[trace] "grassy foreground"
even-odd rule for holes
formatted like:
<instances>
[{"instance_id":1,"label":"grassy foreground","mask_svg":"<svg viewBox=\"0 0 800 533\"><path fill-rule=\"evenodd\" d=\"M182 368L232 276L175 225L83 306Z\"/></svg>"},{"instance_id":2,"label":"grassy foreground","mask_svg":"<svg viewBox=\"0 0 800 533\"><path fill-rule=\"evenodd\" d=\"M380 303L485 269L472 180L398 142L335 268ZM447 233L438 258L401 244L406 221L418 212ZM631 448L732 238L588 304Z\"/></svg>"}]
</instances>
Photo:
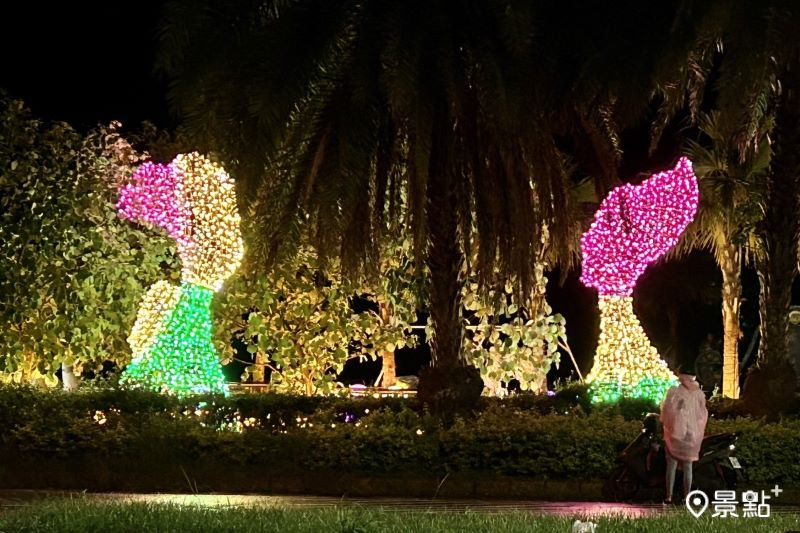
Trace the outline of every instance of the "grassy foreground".
<instances>
[{"instance_id":1,"label":"grassy foreground","mask_svg":"<svg viewBox=\"0 0 800 533\"><path fill-rule=\"evenodd\" d=\"M558 517L538 517L523 513L486 514L478 513L385 511L350 507L328 508L293 508L248 507L220 508L142 503L102 503L77 500L60 500L6 509L0 513L0 532L109 532L149 533L154 532L307 532L356 533L389 532L473 532L536 533L571 532L574 518ZM780 515L769 518L711 518L709 514L697 519L685 512L677 512L666 516L636 519L598 518L598 533L657 532L724 532L728 533L777 532L800 530L800 517L793 515Z\"/></svg>"}]
</instances>

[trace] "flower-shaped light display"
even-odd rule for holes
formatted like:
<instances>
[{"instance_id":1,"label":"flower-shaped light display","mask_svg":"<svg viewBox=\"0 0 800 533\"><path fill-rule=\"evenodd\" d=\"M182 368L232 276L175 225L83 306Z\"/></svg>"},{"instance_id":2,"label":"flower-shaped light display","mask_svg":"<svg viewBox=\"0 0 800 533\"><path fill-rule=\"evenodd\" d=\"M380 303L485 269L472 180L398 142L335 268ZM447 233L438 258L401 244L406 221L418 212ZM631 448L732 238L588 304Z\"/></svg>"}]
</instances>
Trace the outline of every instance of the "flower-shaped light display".
<instances>
[{"instance_id":1,"label":"flower-shaped light display","mask_svg":"<svg viewBox=\"0 0 800 533\"><path fill-rule=\"evenodd\" d=\"M601 205L590 228L582 237L583 266L581 279L584 284L598 290L601 315L600 336L594 366L587 379L591 384L590 391L594 401L615 401L622 396L650 398L658 402L674 381L674 377L647 337L633 311L631 295L636 282L648 265L660 258L676 244L685 229L695 216L699 198L698 185L689 159L681 158L672 170L656 174L639 185L626 184L611 191Z\"/></svg>"},{"instance_id":2,"label":"flower-shaped light display","mask_svg":"<svg viewBox=\"0 0 800 533\"><path fill-rule=\"evenodd\" d=\"M140 305L137 318L128 340L132 349L133 359L123 373L122 382L141 385L157 390L181 394L199 392L226 392L227 388L212 340L212 328L210 308L214 293L242 262L243 246L233 181L223 168L197 153L179 155L168 165L144 163L133 173L132 182L121 189L117 207L122 218L150 224L164 229L175 239L182 263L181 286L175 286L165 281L160 281L151 286Z\"/></svg>"}]
</instances>

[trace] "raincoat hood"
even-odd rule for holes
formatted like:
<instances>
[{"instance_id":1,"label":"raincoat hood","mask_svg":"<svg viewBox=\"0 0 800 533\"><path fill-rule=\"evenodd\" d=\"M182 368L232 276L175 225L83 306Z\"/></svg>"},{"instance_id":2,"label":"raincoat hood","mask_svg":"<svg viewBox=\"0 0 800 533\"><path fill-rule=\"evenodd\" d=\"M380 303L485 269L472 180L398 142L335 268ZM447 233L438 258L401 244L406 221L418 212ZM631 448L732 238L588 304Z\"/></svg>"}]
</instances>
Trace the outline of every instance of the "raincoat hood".
<instances>
[{"instance_id":1,"label":"raincoat hood","mask_svg":"<svg viewBox=\"0 0 800 533\"><path fill-rule=\"evenodd\" d=\"M690 390L699 390L700 388L699 384L696 380L695 376L687 374L680 374L678 377L680 384Z\"/></svg>"}]
</instances>

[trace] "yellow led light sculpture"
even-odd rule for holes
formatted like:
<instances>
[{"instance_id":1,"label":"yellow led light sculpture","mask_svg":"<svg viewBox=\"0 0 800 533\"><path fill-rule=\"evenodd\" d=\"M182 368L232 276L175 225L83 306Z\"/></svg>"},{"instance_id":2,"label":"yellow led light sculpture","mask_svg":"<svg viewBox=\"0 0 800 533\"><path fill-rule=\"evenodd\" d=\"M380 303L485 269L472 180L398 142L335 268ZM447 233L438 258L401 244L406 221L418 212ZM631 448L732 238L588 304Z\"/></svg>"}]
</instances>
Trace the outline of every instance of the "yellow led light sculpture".
<instances>
[{"instance_id":1,"label":"yellow led light sculpture","mask_svg":"<svg viewBox=\"0 0 800 533\"><path fill-rule=\"evenodd\" d=\"M240 228L241 220L237 208L234 182L222 167L195 153L178 155L171 164L177 179L183 186L178 188L179 198L191 211L190 219L192 223L184 233L187 238L178 239L179 254L182 262L182 280L207 287L216 291L221 287L224 280L231 276L240 264L243 256L243 243Z\"/></svg>"},{"instance_id":2,"label":"yellow led light sculpture","mask_svg":"<svg viewBox=\"0 0 800 533\"><path fill-rule=\"evenodd\" d=\"M214 293L242 262L243 244L233 181L223 168L197 153L178 155L168 166L145 162L134 174L132 183L122 188L117 207L122 217L149 223L167 230L176 241L182 264L181 286L173 286L165 281L159 281L150 288L143 299L129 338L133 359L124 372L120 382L147 386L152 389L180 394L199 392L228 392L213 343L210 307Z\"/></svg>"},{"instance_id":3,"label":"yellow led light sculpture","mask_svg":"<svg viewBox=\"0 0 800 533\"><path fill-rule=\"evenodd\" d=\"M659 399L663 393L674 381L674 376L649 340L633 310L633 299L629 296L617 296L601 295L599 299L600 319L600 334L594 365L586 380L592 384L592 397L594 401L612 402L618 400L621 396Z\"/></svg>"},{"instance_id":4,"label":"yellow led light sculpture","mask_svg":"<svg viewBox=\"0 0 800 533\"><path fill-rule=\"evenodd\" d=\"M127 340L131 348L134 360L143 357L152 345L159 330L166 319L168 314L176 305L180 296L180 287L173 285L165 280L160 280L150 287L143 298L138 309L136 321Z\"/></svg>"}]
</instances>

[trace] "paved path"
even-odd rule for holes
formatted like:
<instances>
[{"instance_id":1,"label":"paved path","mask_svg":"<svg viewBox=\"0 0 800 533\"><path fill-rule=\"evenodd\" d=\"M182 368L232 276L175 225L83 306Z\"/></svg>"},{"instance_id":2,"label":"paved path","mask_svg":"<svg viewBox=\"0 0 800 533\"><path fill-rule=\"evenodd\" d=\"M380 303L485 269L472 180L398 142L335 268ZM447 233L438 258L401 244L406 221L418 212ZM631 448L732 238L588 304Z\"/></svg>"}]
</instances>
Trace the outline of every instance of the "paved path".
<instances>
[{"instance_id":1,"label":"paved path","mask_svg":"<svg viewBox=\"0 0 800 533\"><path fill-rule=\"evenodd\" d=\"M682 507L665 507L660 504L637 504L598 502L563 502L484 500L444 500L385 498L342 498L318 496L295 496L203 494L151 494L24 491L0 491L0 510L31 504L46 498L87 498L98 501L168 503L183 505L196 505L222 507L237 506L319 507L348 506L379 508L390 511L477 512L525 512L538 515L595 516L615 516L638 517L680 511ZM772 505L772 513L800 514L800 506L780 506Z\"/></svg>"}]
</instances>

